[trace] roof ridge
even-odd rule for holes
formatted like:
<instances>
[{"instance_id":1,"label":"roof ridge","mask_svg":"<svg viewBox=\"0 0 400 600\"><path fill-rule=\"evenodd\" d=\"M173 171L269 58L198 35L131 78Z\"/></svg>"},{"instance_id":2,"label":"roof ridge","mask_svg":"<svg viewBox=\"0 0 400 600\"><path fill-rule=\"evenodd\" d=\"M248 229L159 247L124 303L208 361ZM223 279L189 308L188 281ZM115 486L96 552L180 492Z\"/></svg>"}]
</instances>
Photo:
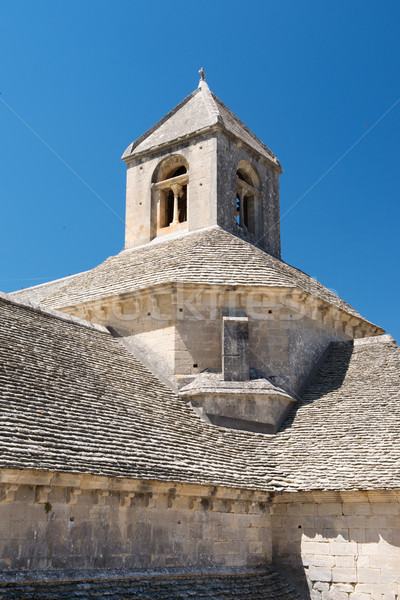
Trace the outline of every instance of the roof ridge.
<instances>
[{"instance_id":1,"label":"roof ridge","mask_svg":"<svg viewBox=\"0 0 400 600\"><path fill-rule=\"evenodd\" d=\"M210 90L208 85L205 80L201 80L199 84L199 88L198 89L202 92L201 96L204 100L204 103L207 111L211 117L215 117L216 122L223 124L223 120L221 115L216 101L215 100L215 96Z\"/></svg>"},{"instance_id":2,"label":"roof ridge","mask_svg":"<svg viewBox=\"0 0 400 600\"><path fill-rule=\"evenodd\" d=\"M66 322L93 330L111 335L108 329L100 325L69 314L58 311L30 301L17 300L13 298L8 294L0 292L0 304L2 303L10 304L17 307L35 312Z\"/></svg>"},{"instance_id":3,"label":"roof ridge","mask_svg":"<svg viewBox=\"0 0 400 600\"><path fill-rule=\"evenodd\" d=\"M127 253L142 250L146 247L152 247L160 245L180 239L186 237L204 232L208 230L219 229L224 229L218 225L213 225L205 227L196 230L188 231L182 231L174 233L173 234L160 237L156 237L149 241L137 246L122 249L116 256Z\"/></svg>"},{"instance_id":4,"label":"roof ridge","mask_svg":"<svg viewBox=\"0 0 400 600\"><path fill-rule=\"evenodd\" d=\"M269 149L261 139L256 136L234 112L217 97L214 93L210 91L210 93L213 97L217 104L219 103L223 109L227 111L228 113L246 132L270 154L271 158L275 159L278 163L280 165L278 160L274 153ZM223 126L226 128L224 121L223 123L223 118L219 111L220 116L222 121Z\"/></svg>"},{"instance_id":5,"label":"roof ridge","mask_svg":"<svg viewBox=\"0 0 400 600\"><path fill-rule=\"evenodd\" d=\"M34 289L42 288L43 287L71 279L78 276L89 272L89 270L85 270L85 271L80 272L70 275L56 279L44 282L40 284L34 285L24 288L20 290L12 290L14 291L9 293L11 294L17 294L21 292L25 292Z\"/></svg>"},{"instance_id":6,"label":"roof ridge","mask_svg":"<svg viewBox=\"0 0 400 600\"><path fill-rule=\"evenodd\" d=\"M201 91L198 87L197 89L187 96L176 106L163 117L149 129L127 147L123 154L121 158L124 159L129 157L132 153L134 149L138 146L177 112L190 100L197 94Z\"/></svg>"},{"instance_id":7,"label":"roof ridge","mask_svg":"<svg viewBox=\"0 0 400 600\"><path fill-rule=\"evenodd\" d=\"M361 338L356 338L348 340L334 341L331 342L332 346L336 348L351 346L364 346L385 344L390 345L397 345L396 341L392 335L386 333L381 335L368 336Z\"/></svg>"},{"instance_id":8,"label":"roof ridge","mask_svg":"<svg viewBox=\"0 0 400 600\"><path fill-rule=\"evenodd\" d=\"M268 160L274 168L282 172L280 163L276 156L208 87L206 81L201 80L198 87L154 125L128 146L122 156L123 161L129 162L133 157L148 153L177 141L204 134L208 131L213 131L219 128L225 134L239 140L247 145L249 149ZM173 126L169 127L168 121L172 121ZM184 106L190 104L189 109Z\"/></svg>"},{"instance_id":9,"label":"roof ridge","mask_svg":"<svg viewBox=\"0 0 400 600\"><path fill-rule=\"evenodd\" d=\"M353 340L354 346L359 346L375 344L397 344L395 339L389 334L385 334L381 335L375 336L370 336L362 338L357 338Z\"/></svg>"},{"instance_id":10,"label":"roof ridge","mask_svg":"<svg viewBox=\"0 0 400 600\"><path fill-rule=\"evenodd\" d=\"M26 294L15 292L12 297L20 298L31 297L34 302L59 308L112 296L118 293L126 293L167 282L199 283L200 274L197 263L199 256L212 257L215 270L211 272L211 268L201 273L202 284L233 285L250 285L298 289L361 320L374 327L374 333L384 333L383 329L371 323L334 292L306 273L267 252L234 232L229 231L217 224L203 229L182 233L177 237L166 237L155 243L154 240L144 245L124 250L116 255L110 257L80 277L75 277L57 286L45 288L35 296L34 289ZM231 251L241 256L238 268L226 270L221 262L216 262L220 252ZM152 267L147 271L143 271L143 260L152 260L152 256L160 257L164 250L165 267L162 271L156 270ZM250 278L246 265L250 258L256 262ZM139 271L129 271L131 262L140 265ZM110 277L110 266L116 265L116 269ZM122 278L122 269L128 270ZM186 248L190 254L182 255ZM172 267L179 260L179 266ZM107 280L103 277L108 271ZM241 249L247 250L240 254Z\"/></svg>"}]
</instances>

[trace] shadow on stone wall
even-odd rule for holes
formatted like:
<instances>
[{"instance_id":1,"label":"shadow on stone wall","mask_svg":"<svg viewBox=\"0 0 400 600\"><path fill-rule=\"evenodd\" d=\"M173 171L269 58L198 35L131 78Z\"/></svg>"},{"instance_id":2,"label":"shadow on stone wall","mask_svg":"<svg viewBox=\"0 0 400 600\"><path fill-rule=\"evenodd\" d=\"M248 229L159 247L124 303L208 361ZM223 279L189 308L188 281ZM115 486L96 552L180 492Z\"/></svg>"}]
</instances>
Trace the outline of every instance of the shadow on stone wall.
<instances>
[{"instance_id":1,"label":"shadow on stone wall","mask_svg":"<svg viewBox=\"0 0 400 600\"><path fill-rule=\"evenodd\" d=\"M400 501L393 501L395 492L389 492L387 501L366 502L318 503L300 501L298 514L288 514L288 508L293 505L286 505L286 516L281 518L287 522L287 542L275 539L273 551L273 565L291 581L303 598L315 600L321 599L348 600L350 593L379 595L382 600L395 600L400 584Z\"/></svg>"}]
</instances>

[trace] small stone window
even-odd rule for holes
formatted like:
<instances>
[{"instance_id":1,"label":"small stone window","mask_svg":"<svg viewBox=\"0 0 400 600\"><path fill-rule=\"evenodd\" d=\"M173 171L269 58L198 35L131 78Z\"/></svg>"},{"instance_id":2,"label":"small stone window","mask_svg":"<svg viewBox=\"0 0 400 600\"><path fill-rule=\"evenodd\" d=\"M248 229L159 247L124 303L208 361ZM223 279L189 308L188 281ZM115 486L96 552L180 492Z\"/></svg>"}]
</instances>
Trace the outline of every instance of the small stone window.
<instances>
[{"instance_id":1,"label":"small stone window","mask_svg":"<svg viewBox=\"0 0 400 600\"><path fill-rule=\"evenodd\" d=\"M153 236L171 232L177 230L187 228L187 210L188 188L189 179L188 172L188 165L182 156L174 155L161 163L157 168L153 176L152 195L153 193L152 210Z\"/></svg>"},{"instance_id":2,"label":"small stone window","mask_svg":"<svg viewBox=\"0 0 400 600\"><path fill-rule=\"evenodd\" d=\"M260 216L258 213L260 212L259 199L260 195L259 186L259 177L252 165L246 161L240 161L237 171L236 188L236 222L239 227L252 234L256 234L257 224Z\"/></svg>"}]
</instances>

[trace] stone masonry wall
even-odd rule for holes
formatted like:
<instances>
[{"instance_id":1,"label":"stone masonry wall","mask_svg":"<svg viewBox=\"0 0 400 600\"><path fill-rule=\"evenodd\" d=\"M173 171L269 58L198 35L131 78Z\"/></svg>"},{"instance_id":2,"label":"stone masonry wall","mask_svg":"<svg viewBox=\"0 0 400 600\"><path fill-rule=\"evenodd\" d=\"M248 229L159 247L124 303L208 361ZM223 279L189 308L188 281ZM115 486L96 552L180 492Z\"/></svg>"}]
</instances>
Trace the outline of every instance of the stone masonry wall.
<instances>
[{"instance_id":1,"label":"stone masonry wall","mask_svg":"<svg viewBox=\"0 0 400 600\"><path fill-rule=\"evenodd\" d=\"M295 393L299 392L318 361L331 342L349 339L342 326L331 319L323 321L316 315L313 319L306 315L300 303L285 304L285 298L278 292L271 290L264 296L258 292L237 290L228 290L207 294L200 289L192 294L182 295L182 312L177 312L175 348L175 372L179 377L196 374L208 368L222 371L221 327L222 321L221 312L223 308L245 311L249 319L249 358L250 366L257 369L264 374L275 378L274 382L286 389Z\"/></svg>"},{"instance_id":2,"label":"stone masonry wall","mask_svg":"<svg viewBox=\"0 0 400 600\"><path fill-rule=\"evenodd\" d=\"M251 241L264 249L270 254L279 258L281 254L279 204L279 174L274 170L249 153L242 147L222 134L217 134L218 144L217 186L218 194L218 224L228 230L245 236ZM254 236L244 232L242 228L238 227L236 221L236 176L238 165L241 160L248 162L255 168L260 178L260 187L261 195L259 199L262 218L256 225L257 229Z\"/></svg>"},{"instance_id":3,"label":"stone masonry wall","mask_svg":"<svg viewBox=\"0 0 400 600\"><path fill-rule=\"evenodd\" d=\"M329 493L311 494L286 494L275 498L272 517L273 561L287 570L300 586L307 582L312 600L397 600L400 596L400 492L380 492Z\"/></svg>"},{"instance_id":4,"label":"stone masonry wall","mask_svg":"<svg viewBox=\"0 0 400 600\"><path fill-rule=\"evenodd\" d=\"M177 285L172 286L162 286L111 301L108 306L104 303L100 306L75 308L73 314L113 328L122 336L135 343L143 356L148 356L149 362L155 365L161 365L162 369L184 381L186 377L196 375L206 369L222 370L221 327L223 309L245 311L249 319L249 350L250 366L275 379L275 383L297 394L331 341L341 341L349 339L355 335L353 327L340 319L344 316L332 307L330 311L318 300L310 297L307 305L300 299L291 296L286 290L270 289L264 291L254 288Z\"/></svg>"},{"instance_id":5,"label":"stone masonry wall","mask_svg":"<svg viewBox=\"0 0 400 600\"><path fill-rule=\"evenodd\" d=\"M127 172L126 201L126 224L125 249L149 242L152 238L152 176L157 166L166 158L173 155L180 155L187 161L189 178L188 191L188 230L194 230L216 224L216 139L206 135L198 141L190 143L176 144L167 150L134 161L128 165Z\"/></svg>"},{"instance_id":6,"label":"stone masonry wall","mask_svg":"<svg viewBox=\"0 0 400 600\"><path fill-rule=\"evenodd\" d=\"M271 561L271 552L268 495L203 486L188 486L80 475L55 474L42 472L6 470L1 473L0 496L0 570L53 569L142 569L170 567L256 567Z\"/></svg>"}]
</instances>

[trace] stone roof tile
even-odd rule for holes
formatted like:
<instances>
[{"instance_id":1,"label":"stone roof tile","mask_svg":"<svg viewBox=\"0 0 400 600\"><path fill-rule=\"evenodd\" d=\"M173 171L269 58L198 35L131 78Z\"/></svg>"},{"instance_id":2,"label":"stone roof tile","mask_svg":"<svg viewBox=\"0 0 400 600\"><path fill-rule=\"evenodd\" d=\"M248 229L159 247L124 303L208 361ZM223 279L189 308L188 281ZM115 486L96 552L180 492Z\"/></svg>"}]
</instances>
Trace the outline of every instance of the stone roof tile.
<instances>
[{"instance_id":1,"label":"stone roof tile","mask_svg":"<svg viewBox=\"0 0 400 600\"><path fill-rule=\"evenodd\" d=\"M220 394L233 393L237 395L253 393L262 393L285 398L289 400L294 400L286 391L272 383L271 380L265 377L254 377L248 381L224 380L222 373L204 372L198 375L193 381L181 388L179 394L182 396L188 396L200 394Z\"/></svg>"},{"instance_id":2,"label":"stone roof tile","mask_svg":"<svg viewBox=\"0 0 400 600\"><path fill-rule=\"evenodd\" d=\"M307 274L270 255L246 241L218 227L218 225L198 232L192 232L170 240L154 241L146 245L123 251L119 254L108 259L90 271L66 279L63 286L59 281L40 286L12 293L11 297L18 299L31 299L46 306L57 308L67 307L139 290L165 283L198 284L209 285L285 287L304 291L358 318L363 318L360 314L335 294Z\"/></svg>"},{"instance_id":3,"label":"stone roof tile","mask_svg":"<svg viewBox=\"0 0 400 600\"><path fill-rule=\"evenodd\" d=\"M273 570L268 568L262 572L246 574L227 575L149 576L144 575L129 579L94 581L8 583L0 584L0 599L13 600L48 600L57 598L57 600L69 600L87 598L110 598L110 600L124 600L128 598L143 598L147 600L210 599L245 598L249 600L300 600L299 596L283 577Z\"/></svg>"},{"instance_id":4,"label":"stone roof tile","mask_svg":"<svg viewBox=\"0 0 400 600\"><path fill-rule=\"evenodd\" d=\"M0 297L0 467L71 472L273 491L382 489L400 489L400 446L397 441L400 422L400 349L389 335L351 342L333 344L327 359L277 435L266 435L220 428L202 421L190 407L166 387L109 334L31 307L21 306L9 299Z\"/></svg>"},{"instance_id":5,"label":"stone roof tile","mask_svg":"<svg viewBox=\"0 0 400 600\"><path fill-rule=\"evenodd\" d=\"M333 343L328 357L301 398L291 412L285 424L271 445L278 454L276 459L288 489L333 489L340 490L353 489L400 488L400 447L398 443L398 433L400 426L400 349L391 336L385 335L346 342Z\"/></svg>"},{"instance_id":6,"label":"stone roof tile","mask_svg":"<svg viewBox=\"0 0 400 600\"><path fill-rule=\"evenodd\" d=\"M233 112L227 107L210 91L206 82L202 81L197 89L188 96L184 100L137 140L128 146L122 157L125 161L140 154L145 153L176 140L181 140L198 132L203 132L214 127L218 124L224 130L235 137L241 139L260 154L265 157L280 170L280 163L268 147L255 136Z\"/></svg>"}]
</instances>

